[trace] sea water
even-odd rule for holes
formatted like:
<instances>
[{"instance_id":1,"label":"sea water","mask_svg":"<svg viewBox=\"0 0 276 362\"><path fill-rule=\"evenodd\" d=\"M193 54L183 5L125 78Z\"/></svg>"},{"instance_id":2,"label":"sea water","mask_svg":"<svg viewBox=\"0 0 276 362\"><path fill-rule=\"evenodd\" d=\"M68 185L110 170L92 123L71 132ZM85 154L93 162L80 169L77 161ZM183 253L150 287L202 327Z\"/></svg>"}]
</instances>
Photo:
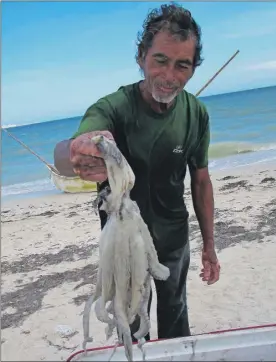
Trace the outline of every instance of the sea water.
<instances>
[{"instance_id":1,"label":"sea water","mask_svg":"<svg viewBox=\"0 0 276 362\"><path fill-rule=\"evenodd\" d=\"M209 153L210 163L210 170L229 169L245 165L276 160L276 86L245 91L205 97L201 97L209 112L211 125L211 144ZM50 180L49 173L45 165L6 134L2 130L2 160L1 171L2 200L13 198L57 193L58 192ZM71 137L78 127L81 117L69 118L21 126L11 125L7 130L26 144L49 163L53 163L53 150L57 142Z\"/></svg>"}]
</instances>

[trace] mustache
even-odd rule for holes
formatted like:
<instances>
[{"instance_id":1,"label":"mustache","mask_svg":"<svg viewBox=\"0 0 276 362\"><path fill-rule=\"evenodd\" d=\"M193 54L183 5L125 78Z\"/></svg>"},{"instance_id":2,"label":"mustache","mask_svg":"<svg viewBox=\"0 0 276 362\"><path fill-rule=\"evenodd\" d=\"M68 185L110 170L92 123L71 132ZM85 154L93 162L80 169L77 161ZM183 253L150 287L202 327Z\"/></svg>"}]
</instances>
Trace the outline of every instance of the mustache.
<instances>
[{"instance_id":1,"label":"mustache","mask_svg":"<svg viewBox=\"0 0 276 362\"><path fill-rule=\"evenodd\" d=\"M180 85L178 83L174 83L166 81L156 81L152 83L154 84L152 85L156 86L168 88L172 90L174 90L178 88L179 88Z\"/></svg>"}]
</instances>

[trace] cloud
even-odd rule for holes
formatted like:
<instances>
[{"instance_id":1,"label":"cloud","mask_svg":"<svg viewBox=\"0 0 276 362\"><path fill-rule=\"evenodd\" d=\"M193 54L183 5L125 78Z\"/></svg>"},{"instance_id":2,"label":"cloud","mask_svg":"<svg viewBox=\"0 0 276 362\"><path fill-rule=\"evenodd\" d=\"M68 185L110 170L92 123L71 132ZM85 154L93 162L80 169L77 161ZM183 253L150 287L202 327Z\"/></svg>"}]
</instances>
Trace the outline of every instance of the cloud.
<instances>
[{"instance_id":1,"label":"cloud","mask_svg":"<svg viewBox=\"0 0 276 362\"><path fill-rule=\"evenodd\" d=\"M276 60L271 60L273 61L268 61L256 64L251 65L246 68L246 69L251 71L260 70L265 70L263 71L270 70L276 70Z\"/></svg>"}]
</instances>

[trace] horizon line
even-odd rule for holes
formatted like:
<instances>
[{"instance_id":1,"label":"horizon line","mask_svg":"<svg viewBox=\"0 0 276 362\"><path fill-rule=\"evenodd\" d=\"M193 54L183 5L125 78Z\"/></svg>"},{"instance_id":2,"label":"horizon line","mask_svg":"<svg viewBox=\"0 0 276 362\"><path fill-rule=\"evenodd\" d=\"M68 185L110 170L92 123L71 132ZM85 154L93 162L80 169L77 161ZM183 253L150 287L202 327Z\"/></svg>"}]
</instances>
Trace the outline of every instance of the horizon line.
<instances>
[{"instance_id":1,"label":"horizon line","mask_svg":"<svg viewBox=\"0 0 276 362\"><path fill-rule=\"evenodd\" d=\"M82 115L72 115L74 116L52 119L30 123L18 124L19 125L12 123L3 124L2 123L1 128L13 128L22 127L30 125L34 125L36 124L54 122L59 121L67 119L70 120L70 119L82 117ZM245 89L236 91L228 92L217 93L205 96L198 96L199 99L208 98L219 96L221 96L229 94L246 92L251 91L255 91L261 89L271 88L276 87L276 85L271 85L267 86L259 87ZM188 92L192 94L194 93Z\"/></svg>"}]
</instances>

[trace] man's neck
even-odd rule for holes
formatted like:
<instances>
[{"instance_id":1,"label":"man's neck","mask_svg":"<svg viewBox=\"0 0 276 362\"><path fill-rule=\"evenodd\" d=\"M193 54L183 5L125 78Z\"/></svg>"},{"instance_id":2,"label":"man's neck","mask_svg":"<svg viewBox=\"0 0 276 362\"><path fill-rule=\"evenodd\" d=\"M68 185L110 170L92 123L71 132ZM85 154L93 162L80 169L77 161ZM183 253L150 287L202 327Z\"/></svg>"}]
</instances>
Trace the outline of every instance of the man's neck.
<instances>
[{"instance_id":1,"label":"man's neck","mask_svg":"<svg viewBox=\"0 0 276 362\"><path fill-rule=\"evenodd\" d=\"M140 91L143 98L151 107L155 112L159 113L163 113L167 111L174 103L175 100L169 103L165 103L157 102L152 96L150 92L149 93L145 84L145 81L142 81L139 85Z\"/></svg>"}]
</instances>

